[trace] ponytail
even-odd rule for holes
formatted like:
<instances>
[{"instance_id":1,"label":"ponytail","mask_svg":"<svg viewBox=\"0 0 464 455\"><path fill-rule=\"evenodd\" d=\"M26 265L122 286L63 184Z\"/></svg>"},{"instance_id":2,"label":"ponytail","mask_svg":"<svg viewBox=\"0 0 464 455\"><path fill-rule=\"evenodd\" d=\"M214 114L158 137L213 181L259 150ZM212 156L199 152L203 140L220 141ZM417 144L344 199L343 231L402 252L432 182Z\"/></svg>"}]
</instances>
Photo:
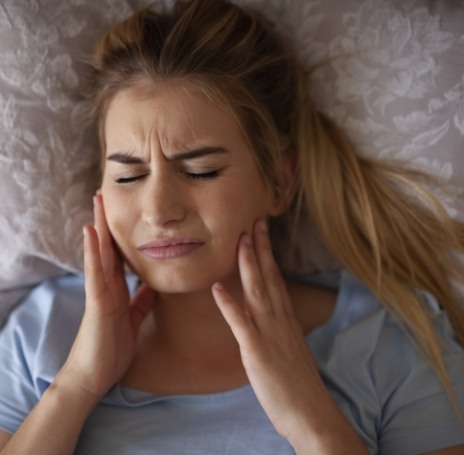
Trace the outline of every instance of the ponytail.
<instances>
[{"instance_id":1,"label":"ponytail","mask_svg":"<svg viewBox=\"0 0 464 455\"><path fill-rule=\"evenodd\" d=\"M300 92L306 92L300 107L299 126L297 137L302 187L299 201L305 203L313 222L319 231L328 249L341 265L360 279L373 291L407 333L411 333L439 376L446 390L451 394L451 387L444 363L440 339L433 327L430 313L420 294L421 289L427 291L436 298L449 317L458 341L464 346L464 311L457 304L452 282L462 283L464 276L456 253L464 253L464 225L451 219L435 196L419 181L426 176L408 170L396 163L356 156L346 137L328 118L311 107L306 87Z\"/></svg>"}]
</instances>

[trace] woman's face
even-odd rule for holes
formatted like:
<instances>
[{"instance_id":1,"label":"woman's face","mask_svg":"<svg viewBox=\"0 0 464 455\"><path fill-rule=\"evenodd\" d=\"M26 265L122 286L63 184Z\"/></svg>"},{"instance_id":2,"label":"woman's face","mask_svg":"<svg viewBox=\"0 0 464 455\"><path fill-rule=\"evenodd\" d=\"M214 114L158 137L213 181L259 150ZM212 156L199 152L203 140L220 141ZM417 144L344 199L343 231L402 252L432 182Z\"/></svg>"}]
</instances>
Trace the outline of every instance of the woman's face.
<instances>
[{"instance_id":1,"label":"woman's face","mask_svg":"<svg viewBox=\"0 0 464 455\"><path fill-rule=\"evenodd\" d=\"M195 292L208 288L216 281L238 280L237 255L238 241L242 233L249 232L255 220L276 213L274 192L264 184L253 154L234 117L193 92L174 85L162 85L142 92L140 87L134 87L118 94L110 104L104 127L106 154L102 191L107 220L112 234L133 271L146 283L160 292L171 293Z\"/></svg>"}]
</instances>

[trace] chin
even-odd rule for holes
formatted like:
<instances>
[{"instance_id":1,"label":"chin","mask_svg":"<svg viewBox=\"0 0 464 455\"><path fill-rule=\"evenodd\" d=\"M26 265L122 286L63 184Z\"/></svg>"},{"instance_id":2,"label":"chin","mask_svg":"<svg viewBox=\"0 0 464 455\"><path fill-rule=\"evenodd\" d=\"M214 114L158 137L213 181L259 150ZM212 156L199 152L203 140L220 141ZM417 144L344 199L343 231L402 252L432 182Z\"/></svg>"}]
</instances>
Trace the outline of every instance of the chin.
<instances>
[{"instance_id":1,"label":"chin","mask_svg":"<svg viewBox=\"0 0 464 455\"><path fill-rule=\"evenodd\" d=\"M135 272L141 279L145 283L157 292L167 294L179 294L194 293L202 291L206 289L210 289L214 281L207 280L205 276L198 277L191 273L177 273L173 272L163 273L157 273L142 271L139 273Z\"/></svg>"},{"instance_id":2,"label":"chin","mask_svg":"<svg viewBox=\"0 0 464 455\"><path fill-rule=\"evenodd\" d=\"M238 271L236 267L218 274L216 269L214 273L208 273L205 267L198 265L193 270L191 266L185 271L164 270L163 273L136 273L146 284L159 293L168 294L183 294L205 292L211 292L211 288L214 283L220 281L226 283L238 276Z\"/></svg>"}]
</instances>

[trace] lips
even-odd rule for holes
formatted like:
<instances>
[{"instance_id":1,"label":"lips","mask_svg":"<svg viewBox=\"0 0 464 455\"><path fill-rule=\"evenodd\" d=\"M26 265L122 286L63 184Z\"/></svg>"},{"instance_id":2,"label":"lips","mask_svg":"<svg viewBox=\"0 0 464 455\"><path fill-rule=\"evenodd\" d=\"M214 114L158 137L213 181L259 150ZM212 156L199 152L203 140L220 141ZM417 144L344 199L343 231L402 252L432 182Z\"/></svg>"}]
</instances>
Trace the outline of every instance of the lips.
<instances>
[{"instance_id":1,"label":"lips","mask_svg":"<svg viewBox=\"0 0 464 455\"><path fill-rule=\"evenodd\" d=\"M190 238L164 238L145 243L139 246L138 249L142 254L151 259L170 259L185 256L195 251L203 246L204 242L198 239Z\"/></svg>"}]
</instances>

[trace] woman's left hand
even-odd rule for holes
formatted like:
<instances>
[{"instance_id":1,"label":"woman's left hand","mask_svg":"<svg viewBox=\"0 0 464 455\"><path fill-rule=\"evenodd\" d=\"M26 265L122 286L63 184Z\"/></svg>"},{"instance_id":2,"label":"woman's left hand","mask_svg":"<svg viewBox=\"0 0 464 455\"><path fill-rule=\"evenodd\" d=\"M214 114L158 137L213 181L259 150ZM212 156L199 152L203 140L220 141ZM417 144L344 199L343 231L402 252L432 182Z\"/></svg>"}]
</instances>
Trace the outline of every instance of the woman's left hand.
<instances>
[{"instance_id":1,"label":"woman's left hand","mask_svg":"<svg viewBox=\"0 0 464 455\"><path fill-rule=\"evenodd\" d=\"M273 257L265 221L259 221L254 226L253 237L245 233L240 240L238 258L241 278L244 292L243 305L238 304L220 282L213 285L213 295L224 317L230 326L240 346L242 360L250 382L262 406L278 432L287 439L291 439L293 433L299 430L302 423L306 424L311 414L310 410L322 395L329 394L323 384L304 338L302 328L295 316L292 304L283 279Z\"/></svg>"},{"instance_id":2,"label":"woman's left hand","mask_svg":"<svg viewBox=\"0 0 464 455\"><path fill-rule=\"evenodd\" d=\"M212 289L215 300L239 344L242 360L251 385L261 405L277 431L288 440L298 454L316 453L333 454L344 454L348 445L352 454L367 454L366 449L354 429L339 410L323 382L305 340L302 328L295 315L292 303L283 278L274 260L266 223L258 220L253 229L253 237L246 234L240 240L238 258L243 291L243 304L238 304L221 283L215 283Z\"/></svg>"}]
</instances>

